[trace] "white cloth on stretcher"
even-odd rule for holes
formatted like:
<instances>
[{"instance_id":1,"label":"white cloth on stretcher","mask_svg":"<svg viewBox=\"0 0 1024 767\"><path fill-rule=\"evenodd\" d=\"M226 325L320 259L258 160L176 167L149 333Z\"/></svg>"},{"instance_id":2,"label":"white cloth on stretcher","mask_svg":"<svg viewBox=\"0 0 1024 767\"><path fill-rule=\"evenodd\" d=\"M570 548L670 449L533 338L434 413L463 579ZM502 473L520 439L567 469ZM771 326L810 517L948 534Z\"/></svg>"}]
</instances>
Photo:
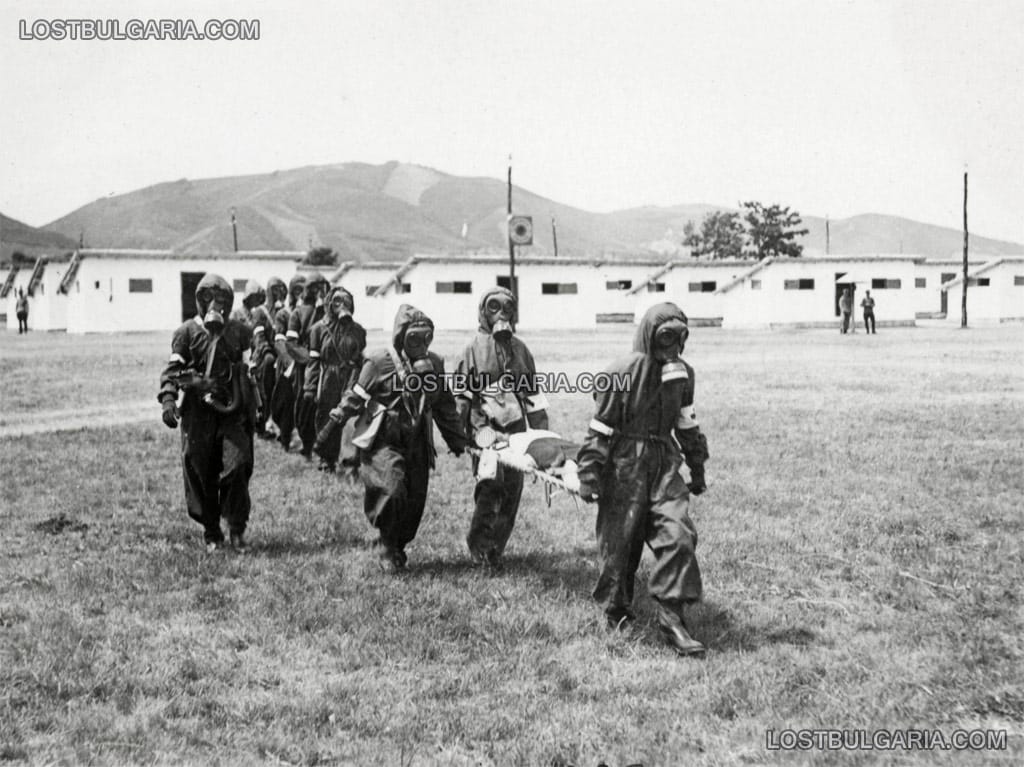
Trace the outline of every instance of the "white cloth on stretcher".
<instances>
[{"instance_id":1,"label":"white cloth on stretcher","mask_svg":"<svg viewBox=\"0 0 1024 767\"><path fill-rule=\"evenodd\" d=\"M479 479L490 479L496 476L498 463L526 474L538 472L561 478L572 491L578 489L579 485L575 460L579 445L564 439L557 433L547 430L529 430L509 435L507 444L482 450L477 475Z\"/></svg>"}]
</instances>

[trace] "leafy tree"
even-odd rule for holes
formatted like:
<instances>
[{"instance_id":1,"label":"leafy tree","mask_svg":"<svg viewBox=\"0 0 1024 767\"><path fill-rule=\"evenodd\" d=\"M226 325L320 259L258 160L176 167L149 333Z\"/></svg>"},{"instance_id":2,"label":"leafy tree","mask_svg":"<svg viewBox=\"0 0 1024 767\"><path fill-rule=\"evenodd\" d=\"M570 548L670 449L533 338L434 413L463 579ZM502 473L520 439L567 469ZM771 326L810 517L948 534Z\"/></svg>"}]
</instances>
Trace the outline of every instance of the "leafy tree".
<instances>
[{"instance_id":1,"label":"leafy tree","mask_svg":"<svg viewBox=\"0 0 1024 767\"><path fill-rule=\"evenodd\" d=\"M688 222L684 227L684 237L683 244L691 248L694 256L709 256L715 259L738 258L742 257L745 233L739 214L734 212L714 211L706 215L702 221L700 233L696 232L693 222Z\"/></svg>"},{"instance_id":2,"label":"leafy tree","mask_svg":"<svg viewBox=\"0 0 1024 767\"><path fill-rule=\"evenodd\" d=\"M314 266L337 266L338 255L331 247L325 246L311 248L303 261L304 264Z\"/></svg>"},{"instance_id":3,"label":"leafy tree","mask_svg":"<svg viewBox=\"0 0 1024 767\"><path fill-rule=\"evenodd\" d=\"M740 204L746 211L744 218L747 224L747 233L749 240L748 254L761 260L769 256L781 255L797 257L802 254L802 245L796 242L796 238L807 234L809 230L794 228L800 226L802 221L798 213L780 205L774 204L766 207L757 201L751 201Z\"/></svg>"},{"instance_id":4,"label":"leafy tree","mask_svg":"<svg viewBox=\"0 0 1024 767\"><path fill-rule=\"evenodd\" d=\"M33 263L33 259L27 256L21 251L14 251L11 256L12 264L26 264Z\"/></svg>"}]
</instances>

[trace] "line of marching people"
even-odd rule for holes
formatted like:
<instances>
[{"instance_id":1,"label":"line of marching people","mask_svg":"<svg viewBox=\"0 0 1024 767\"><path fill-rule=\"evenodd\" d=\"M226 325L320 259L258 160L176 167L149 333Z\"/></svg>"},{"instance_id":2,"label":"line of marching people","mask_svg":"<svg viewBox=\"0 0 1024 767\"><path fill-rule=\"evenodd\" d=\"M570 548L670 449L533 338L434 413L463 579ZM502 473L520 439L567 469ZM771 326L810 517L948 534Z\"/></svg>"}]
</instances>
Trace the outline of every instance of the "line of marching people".
<instances>
[{"instance_id":1,"label":"line of marching people","mask_svg":"<svg viewBox=\"0 0 1024 767\"><path fill-rule=\"evenodd\" d=\"M228 546L245 553L255 437L276 441L287 451L297 431L303 458L318 457L320 470L335 471L339 465L356 471L364 486L364 514L379 535L375 544L381 567L394 574L408 569L407 547L415 538L426 507L429 478L435 460L434 425L452 454L531 430L548 429L547 400L536 386L536 365L529 348L515 333L517 302L511 291L494 286L480 298L478 331L457 361L454 378L446 375L444 360L430 349L435 327L429 316L409 304L399 307L390 341L383 349L366 351L366 332L356 321L353 295L315 273L285 282L272 278L265 289L250 281L240 307L234 310L231 286L218 275L205 275L196 289L197 316L176 329L158 393L166 426L179 429L187 513L203 527L206 546L211 553ZM597 540L602 569L593 596L603 604L609 627L621 631L633 622L634 583L645 543L655 555L648 581L663 639L680 655L703 655L704 646L688 634L683 607L701 599L702 581L695 553L697 534L688 512L688 498L705 490L703 466L709 454L693 408L694 370L681 356L689 331L685 314L672 303L652 306L638 327L632 351L607 368L628 386L595 393L596 409L582 445L573 451L578 465L578 495L597 506ZM474 449L474 508L466 540L471 558L491 571L501 571L504 551L513 530L523 489L523 474L502 465L485 467ZM498 380L518 381L518 388L498 386ZM689 469L688 483L681 469L685 461Z\"/></svg>"}]
</instances>

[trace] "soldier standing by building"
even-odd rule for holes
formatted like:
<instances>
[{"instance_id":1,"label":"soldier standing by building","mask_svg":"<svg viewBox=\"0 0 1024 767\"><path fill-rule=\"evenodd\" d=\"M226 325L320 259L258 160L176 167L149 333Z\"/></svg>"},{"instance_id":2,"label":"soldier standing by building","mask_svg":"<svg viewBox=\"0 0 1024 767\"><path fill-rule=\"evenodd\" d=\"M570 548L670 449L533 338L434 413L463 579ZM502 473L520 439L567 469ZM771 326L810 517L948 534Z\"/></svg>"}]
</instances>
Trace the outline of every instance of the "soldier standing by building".
<instances>
[{"instance_id":1,"label":"soldier standing by building","mask_svg":"<svg viewBox=\"0 0 1024 767\"><path fill-rule=\"evenodd\" d=\"M680 356L689 333L685 314L673 303L660 303L648 309L637 330L632 354L612 364L607 372L629 382L625 389L596 392L596 412L578 457L581 498L598 502L597 536L602 569L593 596L604 605L609 626L623 628L635 618L632 609L635 577L646 542L655 556L649 578L649 591L657 606L657 618L663 639L680 655L703 654L704 646L689 635L684 620L683 608L702 597L702 580L695 552L697 533L688 513L689 495L704 492L704 463L709 455L694 414L694 370ZM685 457L692 478L688 486L679 472Z\"/></svg>"},{"instance_id":2,"label":"soldier standing by building","mask_svg":"<svg viewBox=\"0 0 1024 767\"><path fill-rule=\"evenodd\" d=\"M871 297L870 290L867 290L861 304L863 311L863 318L866 333L875 334L875 318L874 314L875 300Z\"/></svg>"}]
</instances>

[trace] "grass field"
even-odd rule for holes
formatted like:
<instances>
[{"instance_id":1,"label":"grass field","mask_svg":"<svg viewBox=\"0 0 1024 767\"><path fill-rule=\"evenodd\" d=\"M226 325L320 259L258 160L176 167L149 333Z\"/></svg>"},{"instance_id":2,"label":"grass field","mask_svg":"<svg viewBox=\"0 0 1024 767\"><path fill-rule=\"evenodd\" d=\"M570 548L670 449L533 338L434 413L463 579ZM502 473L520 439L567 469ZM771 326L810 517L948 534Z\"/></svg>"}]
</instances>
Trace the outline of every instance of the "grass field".
<instances>
[{"instance_id":1,"label":"grass field","mask_svg":"<svg viewBox=\"0 0 1024 767\"><path fill-rule=\"evenodd\" d=\"M709 490L694 506L706 600L694 613L694 634L710 647L707 660L679 660L659 644L645 590L639 587L640 627L630 635L609 634L589 594L597 575L592 509L558 496L549 510L538 486L528 486L504 575L489 577L470 566L463 542L472 508L469 461L441 455L421 533L409 550L412 573L399 579L379 573L366 546L373 536L360 511L360 490L258 442L250 556L208 555L184 509L177 434L161 426L154 394L170 334L81 337L0 334L1 419L152 398L152 421L1 439L0 672L0 762L65 763L584 765L743 765L785 760L801 763L1020 764L1024 749L1024 328L998 327L966 330L908 328L846 337L832 331L753 332L695 329L686 356L697 369L697 412L710 443ZM766 748L766 730L805 729L1006 730L1006 750L966 753L947 751L778 752ZM595 333L526 335L541 368L569 373L598 369L630 347L628 328ZM552 427L579 439L591 414L588 396L553 394ZM443 332L434 347L451 358L466 336Z\"/></svg>"}]
</instances>

